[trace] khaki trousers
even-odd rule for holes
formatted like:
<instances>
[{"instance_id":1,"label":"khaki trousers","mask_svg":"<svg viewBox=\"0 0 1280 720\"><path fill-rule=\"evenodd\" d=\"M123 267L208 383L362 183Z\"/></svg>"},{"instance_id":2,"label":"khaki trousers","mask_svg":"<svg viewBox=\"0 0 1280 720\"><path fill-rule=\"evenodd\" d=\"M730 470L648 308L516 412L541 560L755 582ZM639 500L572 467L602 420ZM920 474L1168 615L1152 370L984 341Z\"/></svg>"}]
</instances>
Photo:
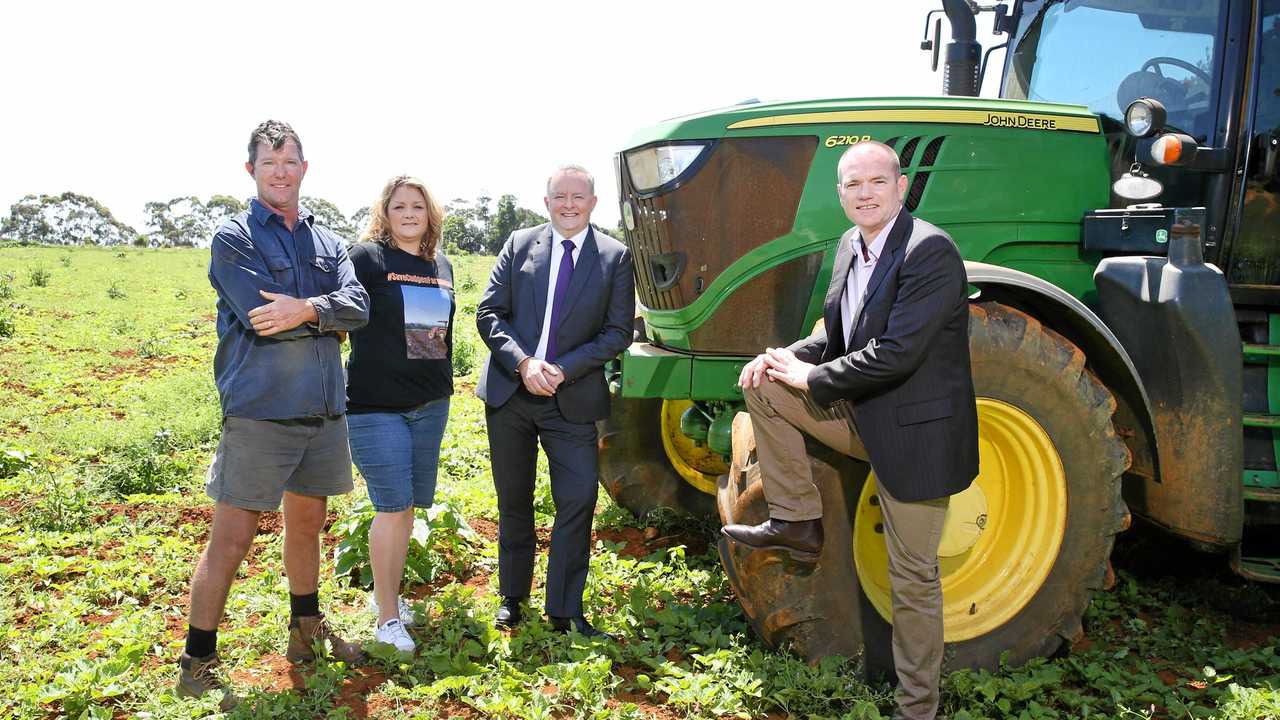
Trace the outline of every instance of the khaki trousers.
<instances>
[{"instance_id":1,"label":"khaki trousers","mask_svg":"<svg viewBox=\"0 0 1280 720\"><path fill-rule=\"evenodd\" d=\"M899 502L880 484L877 489L882 513L890 577L893 618L892 650L899 686L896 692L897 711L893 717L908 720L932 720L937 714L943 645L942 597L937 552L950 497L920 502ZM830 409L819 408L809 394L766 379L759 388L744 388L744 396L751 415L764 492L772 518L790 521L820 519L823 515L821 497L813 481L805 445L805 434L848 456L867 461L867 453L857 433L848 405L842 402Z\"/></svg>"}]
</instances>

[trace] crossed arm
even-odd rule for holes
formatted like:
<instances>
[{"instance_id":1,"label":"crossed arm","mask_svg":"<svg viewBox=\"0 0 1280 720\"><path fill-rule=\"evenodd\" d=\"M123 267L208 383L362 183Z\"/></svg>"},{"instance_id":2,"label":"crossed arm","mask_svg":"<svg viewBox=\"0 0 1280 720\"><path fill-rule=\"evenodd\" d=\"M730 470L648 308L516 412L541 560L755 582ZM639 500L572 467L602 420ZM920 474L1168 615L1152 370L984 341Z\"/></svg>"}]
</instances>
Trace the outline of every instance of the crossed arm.
<instances>
[{"instance_id":1,"label":"crossed arm","mask_svg":"<svg viewBox=\"0 0 1280 720\"><path fill-rule=\"evenodd\" d=\"M262 257L247 239L234 233L220 232L214 236L211 250L210 277L220 297L226 301L240 322L260 336L286 340L360 328L367 323L369 311L369 297L359 283L345 249L339 245L336 258L337 290L310 298L296 298L286 293L285 288L275 281Z\"/></svg>"}]
</instances>

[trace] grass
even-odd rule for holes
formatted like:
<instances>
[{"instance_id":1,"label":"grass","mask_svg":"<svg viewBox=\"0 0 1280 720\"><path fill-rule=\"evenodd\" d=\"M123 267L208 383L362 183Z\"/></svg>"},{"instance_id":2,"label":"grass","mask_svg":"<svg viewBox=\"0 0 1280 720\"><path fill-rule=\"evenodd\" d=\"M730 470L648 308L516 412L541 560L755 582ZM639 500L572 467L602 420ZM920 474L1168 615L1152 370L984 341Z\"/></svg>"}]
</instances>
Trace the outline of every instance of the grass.
<instances>
[{"instance_id":1,"label":"grass","mask_svg":"<svg viewBox=\"0 0 1280 720\"><path fill-rule=\"evenodd\" d=\"M169 691L184 633L188 576L206 537L210 506L202 491L202 474L217 438L220 417L209 364L215 344L213 294L206 281L207 251L17 247L0 249L0 658L0 718L195 718L214 711L212 701L180 701ZM761 644L752 634L727 584L705 523L665 518L661 542L645 542L643 526L602 496L588 594L588 613L625 641L618 644L568 640L535 619L509 635L490 628L496 597L495 509L481 406L472 393L482 349L470 320L491 259L463 256L454 260L459 291L457 343L472 353L458 384L442 455L440 497L448 508L422 517L414 578L407 591L426 627L416 631L421 651L410 659L375 649L370 663L354 669L332 661L295 672L282 659L288 604L280 557L279 517L268 515L234 587L220 637L223 659L248 703L235 717L296 718L420 717L617 718L887 717L893 706L889 688L864 683L857 660L831 658L812 666ZM1207 572L1150 561L1150 540L1122 542L1116 589L1098 595L1086 618L1086 637L1069 655L996 672L954 672L944 679L943 709L952 718L1260 718L1280 715L1280 666L1269 594ZM333 503L321 592L334 624L349 636L369 640L373 621L360 580L359 528L368 526L361 487ZM1262 596L1266 623L1243 623L1223 609ZM549 527L552 508L544 464L536 502L539 525ZM333 550L344 541L343 567L354 572L334 572Z\"/></svg>"}]
</instances>

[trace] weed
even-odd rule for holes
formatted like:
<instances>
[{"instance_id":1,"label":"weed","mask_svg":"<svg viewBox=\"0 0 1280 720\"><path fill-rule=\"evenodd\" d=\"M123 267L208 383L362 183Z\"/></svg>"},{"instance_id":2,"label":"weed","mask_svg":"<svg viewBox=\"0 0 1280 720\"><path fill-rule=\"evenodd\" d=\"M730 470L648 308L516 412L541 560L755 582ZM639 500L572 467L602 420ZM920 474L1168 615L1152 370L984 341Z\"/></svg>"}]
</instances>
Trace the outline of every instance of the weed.
<instances>
[{"instance_id":1,"label":"weed","mask_svg":"<svg viewBox=\"0 0 1280 720\"><path fill-rule=\"evenodd\" d=\"M121 337L128 337L133 329L134 326L132 322L125 318L118 318L112 325L112 332Z\"/></svg>"},{"instance_id":2,"label":"weed","mask_svg":"<svg viewBox=\"0 0 1280 720\"><path fill-rule=\"evenodd\" d=\"M174 291L173 295L175 299L180 300L184 300L188 297L187 293L185 289L179 288Z\"/></svg>"},{"instance_id":3,"label":"weed","mask_svg":"<svg viewBox=\"0 0 1280 720\"><path fill-rule=\"evenodd\" d=\"M61 264L65 267L69 268L72 264L72 255L65 255L60 258Z\"/></svg>"},{"instance_id":4,"label":"weed","mask_svg":"<svg viewBox=\"0 0 1280 720\"><path fill-rule=\"evenodd\" d=\"M28 483L30 504L23 507L24 522L33 529L60 532L74 532L88 527L92 520L94 498L90 483L86 483L81 475L74 470L66 470L55 473L28 471L30 479Z\"/></svg>"},{"instance_id":5,"label":"weed","mask_svg":"<svg viewBox=\"0 0 1280 720\"><path fill-rule=\"evenodd\" d=\"M42 266L35 266L29 270L28 278L30 287L46 287L48 283L52 273Z\"/></svg>"},{"instance_id":6,"label":"weed","mask_svg":"<svg viewBox=\"0 0 1280 720\"><path fill-rule=\"evenodd\" d=\"M464 276L459 288L464 293L470 293L475 291L477 287L477 283L473 277L469 274Z\"/></svg>"},{"instance_id":7,"label":"weed","mask_svg":"<svg viewBox=\"0 0 1280 720\"><path fill-rule=\"evenodd\" d=\"M121 497L134 494L154 494L166 492L178 486L180 482L190 476L193 467L180 458L172 432L166 429L161 429L155 433L149 441L126 445L109 454L112 459L102 465L99 486L110 494Z\"/></svg>"},{"instance_id":8,"label":"weed","mask_svg":"<svg viewBox=\"0 0 1280 720\"><path fill-rule=\"evenodd\" d=\"M161 337L154 335L150 335L141 341L138 347L138 355L144 358L157 358L166 356L167 352L167 342Z\"/></svg>"},{"instance_id":9,"label":"weed","mask_svg":"<svg viewBox=\"0 0 1280 720\"><path fill-rule=\"evenodd\" d=\"M28 450L11 448L0 452L0 478L7 478L15 476L21 472L35 467L34 453Z\"/></svg>"},{"instance_id":10,"label":"weed","mask_svg":"<svg viewBox=\"0 0 1280 720\"><path fill-rule=\"evenodd\" d=\"M10 338L16 334L16 323L14 319L7 309L0 307L0 340Z\"/></svg>"},{"instance_id":11,"label":"weed","mask_svg":"<svg viewBox=\"0 0 1280 720\"><path fill-rule=\"evenodd\" d=\"M431 583L444 571L457 576L463 574L469 567L479 542L476 534L459 511L449 504L437 504L428 509L415 511L415 517L405 564L405 577L407 582ZM368 535L375 513L373 506L367 499L362 499L333 529L339 541L334 553L335 572L341 576L349 575L360 587L369 588L373 583L373 575L369 557Z\"/></svg>"},{"instance_id":12,"label":"weed","mask_svg":"<svg viewBox=\"0 0 1280 720\"><path fill-rule=\"evenodd\" d=\"M116 281L112 281L105 292L110 299L122 299L127 298L127 294L123 288Z\"/></svg>"},{"instance_id":13,"label":"weed","mask_svg":"<svg viewBox=\"0 0 1280 720\"><path fill-rule=\"evenodd\" d=\"M6 273L4 274L0 274L0 300L7 300L13 297L13 292L12 285L14 281L14 275Z\"/></svg>"},{"instance_id":14,"label":"weed","mask_svg":"<svg viewBox=\"0 0 1280 720\"><path fill-rule=\"evenodd\" d=\"M455 332L453 336L452 361L452 369L454 377L461 377L470 374L477 364L477 354L475 343L465 334Z\"/></svg>"}]
</instances>

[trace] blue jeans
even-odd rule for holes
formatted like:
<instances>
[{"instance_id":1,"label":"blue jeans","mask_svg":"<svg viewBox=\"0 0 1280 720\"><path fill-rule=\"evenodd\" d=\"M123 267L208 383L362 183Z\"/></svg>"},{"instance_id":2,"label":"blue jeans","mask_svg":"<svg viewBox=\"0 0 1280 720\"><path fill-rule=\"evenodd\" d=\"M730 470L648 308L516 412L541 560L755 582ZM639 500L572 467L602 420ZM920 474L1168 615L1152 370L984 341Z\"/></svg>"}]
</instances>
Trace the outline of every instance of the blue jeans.
<instances>
[{"instance_id":1,"label":"blue jeans","mask_svg":"<svg viewBox=\"0 0 1280 720\"><path fill-rule=\"evenodd\" d=\"M440 447L446 424L450 401L445 397L403 412L349 414L347 420L352 459L364 478L372 504L377 512L398 512L414 507L430 507L434 501Z\"/></svg>"}]
</instances>

